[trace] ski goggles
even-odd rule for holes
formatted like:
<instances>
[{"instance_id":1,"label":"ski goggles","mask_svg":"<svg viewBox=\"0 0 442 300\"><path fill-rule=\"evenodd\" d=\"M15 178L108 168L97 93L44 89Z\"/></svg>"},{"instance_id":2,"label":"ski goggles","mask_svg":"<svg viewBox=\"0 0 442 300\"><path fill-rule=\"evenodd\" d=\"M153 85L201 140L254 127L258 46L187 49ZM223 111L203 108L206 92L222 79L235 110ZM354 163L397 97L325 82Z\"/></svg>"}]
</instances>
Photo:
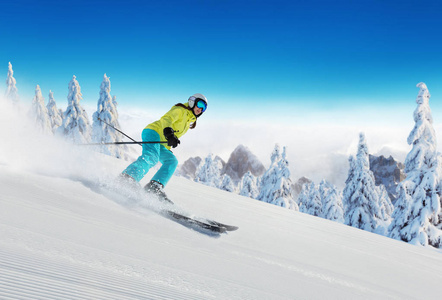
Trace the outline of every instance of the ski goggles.
<instances>
[{"instance_id":1,"label":"ski goggles","mask_svg":"<svg viewBox=\"0 0 442 300\"><path fill-rule=\"evenodd\" d=\"M196 100L195 104L197 107L202 109L202 113L203 111L204 113L207 108L207 104L206 101L205 101L202 99L196 99L195 102Z\"/></svg>"}]
</instances>

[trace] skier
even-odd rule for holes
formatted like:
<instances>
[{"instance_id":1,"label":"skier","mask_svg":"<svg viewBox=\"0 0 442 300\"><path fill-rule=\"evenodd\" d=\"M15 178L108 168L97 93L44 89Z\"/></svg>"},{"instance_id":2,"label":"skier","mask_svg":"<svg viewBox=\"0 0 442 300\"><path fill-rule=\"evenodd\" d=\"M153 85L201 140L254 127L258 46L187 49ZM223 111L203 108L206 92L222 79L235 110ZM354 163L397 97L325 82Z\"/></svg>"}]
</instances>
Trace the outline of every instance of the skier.
<instances>
[{"instance_id":1,"label":"skier","mask_svg":"<svg viewBox=\"0 0 442 300\"><path fill-rule=\"evenodd\" d=\"M166 195L163 190L173 174L178 164L178 161L170 149L177 147L180 142L179 138L185 134L189 128L193 130L196 126L197 118L201 116L207 108L207 98L203 95L198 93L191 96L185 104L179 103L174 106L160 119L148 125L142 132L142 141L162 141L167 140L167 147L163 144L142 144L143 149L141 156L124 170L120 176L124 180L129 183L139 185L139 181L146 175L149 170L159 162L163 165L159 169L148 184L143 188L148 192L157 195L160 200L173 203Z\"/></svg>"}]
</instances>

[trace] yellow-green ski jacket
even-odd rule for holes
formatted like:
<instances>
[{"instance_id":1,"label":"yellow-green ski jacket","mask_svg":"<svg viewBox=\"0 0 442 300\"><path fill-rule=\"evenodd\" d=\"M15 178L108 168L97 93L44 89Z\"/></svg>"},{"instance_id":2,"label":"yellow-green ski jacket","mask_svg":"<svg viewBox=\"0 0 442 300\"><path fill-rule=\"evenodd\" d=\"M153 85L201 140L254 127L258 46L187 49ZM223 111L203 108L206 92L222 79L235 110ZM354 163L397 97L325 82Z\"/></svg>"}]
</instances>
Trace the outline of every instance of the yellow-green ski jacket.
<instances>
[{"instance_id":1,"label":"yellow-green ski jacket","mask_svg":"<svg viewBox=\"0 0 442 300\"><path fill-rule=\"evenodd\" d=\"M151 129L155 131L159 134L161 141L166 141L165 137L163 133L164 128L171 127L175 131L175 135L179 138L185 134L189 128L192 123L196 122L196 118L192 111L182 107L178 106L173 106L166 114L162 116L160 120L154 122L148 125L145 129ZM169 151L171 147L166 144L163 144ZM188 108L188 103L183 104Z\"/></svg>"}]
</instances>

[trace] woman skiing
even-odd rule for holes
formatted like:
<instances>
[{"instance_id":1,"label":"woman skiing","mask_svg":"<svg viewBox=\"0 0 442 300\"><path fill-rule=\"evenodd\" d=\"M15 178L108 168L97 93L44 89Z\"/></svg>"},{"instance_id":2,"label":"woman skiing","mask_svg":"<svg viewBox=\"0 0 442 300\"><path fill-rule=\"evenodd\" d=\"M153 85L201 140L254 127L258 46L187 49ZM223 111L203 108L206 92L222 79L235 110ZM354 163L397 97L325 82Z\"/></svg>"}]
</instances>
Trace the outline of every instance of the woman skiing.
<instances>
[{"instance_id":1,"label":"woman skiing","mask_svg":"<svg viewBox=\"0 0 442 300\"><path fill-rule=\"evenodd\" d=\"M158 196L162 200L172 202L167 197L163 189L172 176L179 162L169 148L176 148L180 142L179 138L185 134L189 128L193 130L196 126L197 118L201 116L207 108L207 98L203 95L198 93L191 96L185 104L179 103L174 106L160 119L148 125L142 132L142 140L155 142L167 140L167 146L158 143L154 144L142 144L143 149L141 154L136 161L131 164L122 172L121 177L133 183L138 183L146 175L149 170L159 162L163 165L158 170L149 183L145 186L145 190Z\"/></svg>"}]
</instances>

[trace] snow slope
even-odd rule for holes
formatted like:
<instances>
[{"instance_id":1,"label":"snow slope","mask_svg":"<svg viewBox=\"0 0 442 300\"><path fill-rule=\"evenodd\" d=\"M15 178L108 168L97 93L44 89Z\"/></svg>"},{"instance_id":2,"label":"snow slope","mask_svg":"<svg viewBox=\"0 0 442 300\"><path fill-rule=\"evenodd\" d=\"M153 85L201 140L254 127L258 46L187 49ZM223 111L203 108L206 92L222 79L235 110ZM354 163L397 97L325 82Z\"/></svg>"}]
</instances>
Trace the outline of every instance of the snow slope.
<instances>
[{"instance_id":1,"label":"snow slope","mask_svg":"<svg viewBox=\"0 0 442 300\"><path fill-rule=\"evenodd\" d=\"M74 147L37 134L30 125L13 126L17 120L5 107L0 107L0 249L0 299L419 299L436 298L440 293L442 253L434 249L414 246L340 224L274 206L192 182L184 178L174 177L166 189L169 196L184 209L189 212L239 226L240 230L219 236L212 236L189 229L150 210L148 200L133 198L129 199L107 189L113 182L113 178L126 166L127 162L96 154L83 147Z\"/></svg>"}]
</instances>

